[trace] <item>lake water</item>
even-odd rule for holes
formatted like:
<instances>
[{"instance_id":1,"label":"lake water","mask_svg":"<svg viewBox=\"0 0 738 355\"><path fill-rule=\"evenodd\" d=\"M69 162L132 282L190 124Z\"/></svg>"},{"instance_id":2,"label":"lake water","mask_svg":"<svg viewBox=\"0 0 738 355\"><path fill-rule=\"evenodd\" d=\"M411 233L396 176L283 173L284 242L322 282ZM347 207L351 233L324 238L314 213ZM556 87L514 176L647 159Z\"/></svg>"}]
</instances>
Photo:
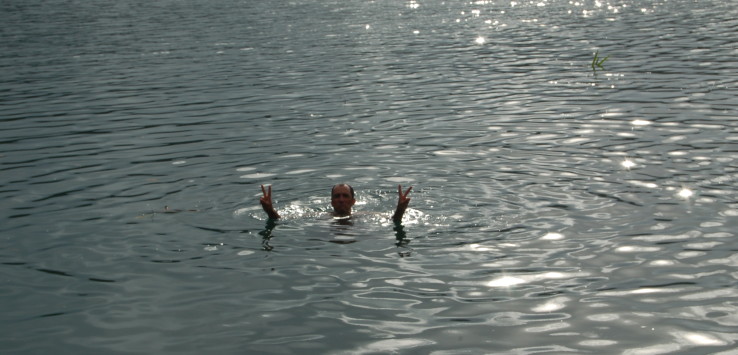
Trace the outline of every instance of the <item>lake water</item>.
<instances>
[{"instance_id":1,"label":"lake water","mask_svg":"<svg viewBox=\"0 0 738 355\"><path fill-rule=\"evenodd\" d=\"M738 60L738 2L670 0L399 1L77 0L4 0L0 5L0 200L0 351L4 354L534 354L735 354L738 341ZM318 217L329 209L330 186L347 181L357 189L357 211L391 213L397 198L397 185L413 186L411 206L400 227L376 213L341 222ZM259 207L260 184L272 184L276 206L285 218L271 225ZM607 61L592 69L593 56Z\"/></svg>"}]
</instances>

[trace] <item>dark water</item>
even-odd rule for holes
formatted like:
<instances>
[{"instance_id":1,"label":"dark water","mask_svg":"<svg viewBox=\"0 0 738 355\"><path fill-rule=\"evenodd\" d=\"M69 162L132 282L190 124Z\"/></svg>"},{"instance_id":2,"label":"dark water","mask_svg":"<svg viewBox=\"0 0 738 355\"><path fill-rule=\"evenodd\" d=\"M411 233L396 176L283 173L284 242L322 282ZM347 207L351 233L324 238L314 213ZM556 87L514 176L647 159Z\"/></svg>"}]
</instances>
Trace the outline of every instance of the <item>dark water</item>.
<instances>
[{"instance_id":1,"label":"dark water","mask_svg":"<svg viewBox=\"0 0 738 355\"><path fill-rule=\"evenodd\" d=\"M738 260L736 234L738 211L738 1L466 1L116 1L7 0L0 3L0 183L0 311L0 352L22 354L243 354L247 353L568 354L734 354L738 337ZM329 186L347 180L357 189L358 211L392 211L398 184L414 186L411 207L401 228L372 213L345 224L315 217L328 209ZM258 206L259 184L273 184L276 205L286 218L270 226ZM594 52L608 60L594 73L591 66Z\"/></svg>"}]
</instances>

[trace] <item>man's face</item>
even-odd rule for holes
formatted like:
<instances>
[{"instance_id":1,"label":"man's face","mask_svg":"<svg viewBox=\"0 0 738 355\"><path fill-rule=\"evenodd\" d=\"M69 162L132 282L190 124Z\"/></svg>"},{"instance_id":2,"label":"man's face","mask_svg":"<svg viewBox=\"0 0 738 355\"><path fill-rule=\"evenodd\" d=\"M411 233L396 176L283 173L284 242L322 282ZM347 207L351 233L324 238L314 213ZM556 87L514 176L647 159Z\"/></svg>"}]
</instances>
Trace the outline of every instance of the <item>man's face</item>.
<instances>
[{"instance_id":1,"label":"man's face","mask_svg":"<svg viewBox=\"0 0 738 355\"><path fill-rule=\"evenodd\" d=\"M331 199L331 203L333 207L336 214L343 216L351 214L351 208L355 203L355 199L351 195L350 188L346 185L338 185L333 189Z\"/></svg>"}]
</instances>

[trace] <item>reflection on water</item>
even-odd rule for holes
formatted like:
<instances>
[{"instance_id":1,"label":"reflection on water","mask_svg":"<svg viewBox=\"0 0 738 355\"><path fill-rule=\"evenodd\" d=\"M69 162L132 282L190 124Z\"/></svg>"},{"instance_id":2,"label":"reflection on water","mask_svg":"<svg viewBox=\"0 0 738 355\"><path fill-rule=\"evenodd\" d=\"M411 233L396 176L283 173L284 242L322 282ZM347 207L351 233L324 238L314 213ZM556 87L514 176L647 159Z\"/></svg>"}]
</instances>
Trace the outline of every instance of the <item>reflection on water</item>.
<instances>
[{"instance_id":1,"label":"reflection on water","mask_svg":"<svg viewBox=\"0 0 738 355\"><path fill-rule=\"evenodd\" d=\"M259 235L263 236L262 237L262 246L263 250L267 251L271 251L273 248L269 243L272 237L272 232L273 230L276 226L276 221L272 220L273 219L268 219L265 227L263 231L259 232Z\"/></svg>"},{"instance_id":2,"label":"reflection on water","mask_svg":"<svg viewBox=\"0 0 738 355\"><path fill-rule=\"evenodd\" d=\"M737 347L736 234L738 207L735 32L738 15L734 1L402 1L333 1L247 2L230 0L159 2L80 2L8 0L0 4L0 93L1 234L0 261L3 349L4 353L219 353L304 353L521 354L526 353L727 354ZM330 185L346 181L357 187L357 215L347 220L328 219ZM276 223L266 221L258 203L261 183L279 187L274 200L284 218ZM401 225L390 221L398 184L414 186L413 199ZM595 53L610 59L594 74L590 65Z\"/></svg>"}]
</instances>

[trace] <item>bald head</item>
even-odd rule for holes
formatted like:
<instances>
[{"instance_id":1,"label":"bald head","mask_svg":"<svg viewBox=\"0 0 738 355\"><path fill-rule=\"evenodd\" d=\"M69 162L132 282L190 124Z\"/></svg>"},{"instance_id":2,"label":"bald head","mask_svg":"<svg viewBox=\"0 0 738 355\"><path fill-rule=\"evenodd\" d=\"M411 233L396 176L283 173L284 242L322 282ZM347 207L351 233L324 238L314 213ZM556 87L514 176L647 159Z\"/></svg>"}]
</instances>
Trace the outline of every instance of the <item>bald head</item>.
<instances>
[{"instance_id":1,"label":"bald head","mask_svg":"<svg viewBox=\"0 0 738 355\"><path fill-rule=\"evenodd\" d=\"M350 197L352 198L356 197L354 195L354 190L352 186L348 184L342 183L344 184L338 184L333 186L331 192L331 198L336 193L336 189L339 188L339 189L348 188L348 189L350 193Z\"/></svg>"}]
</instances>

